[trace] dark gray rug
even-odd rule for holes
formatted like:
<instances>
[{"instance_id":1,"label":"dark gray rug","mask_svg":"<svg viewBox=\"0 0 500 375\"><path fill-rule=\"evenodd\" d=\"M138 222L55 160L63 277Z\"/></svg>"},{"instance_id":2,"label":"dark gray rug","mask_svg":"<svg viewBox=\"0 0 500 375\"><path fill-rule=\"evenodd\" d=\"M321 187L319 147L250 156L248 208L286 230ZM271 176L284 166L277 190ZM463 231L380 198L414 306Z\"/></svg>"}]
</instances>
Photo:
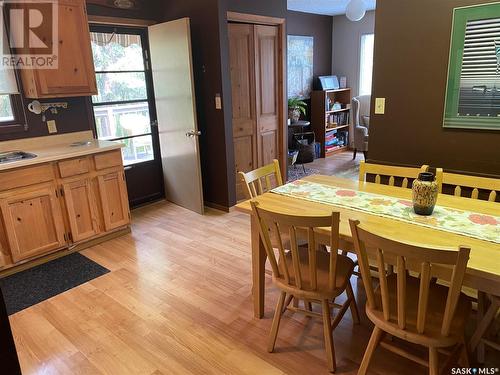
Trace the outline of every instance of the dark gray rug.
<instances>
[{"instance_id":1,"label":"dark gray rug","mask_svg":"<svg viewBox=\"0 0 500 375\"><path fill-rule=\"evenodd\" d=\"M98 277L110 272L107 268L105 268L79 253L74 253L63 257L4 278L0 280L0 287L3 293L8 315L11 315L22 310Z\"/></svg>"},{"instance_id":2,"label":"dark gray rug","mask_svg":"<svg viewBox=\"0 0 500 375\"><path fill-rule=\"evenodd\" d=\"M307 166L302 167L302 165L297 165L299 166L289 166L288 171L288 182L292 182L294 181L310 175L319 174L319 170L307 167ZM305 173L304 171L305 168Z\"/></svg>"}]
</instances>

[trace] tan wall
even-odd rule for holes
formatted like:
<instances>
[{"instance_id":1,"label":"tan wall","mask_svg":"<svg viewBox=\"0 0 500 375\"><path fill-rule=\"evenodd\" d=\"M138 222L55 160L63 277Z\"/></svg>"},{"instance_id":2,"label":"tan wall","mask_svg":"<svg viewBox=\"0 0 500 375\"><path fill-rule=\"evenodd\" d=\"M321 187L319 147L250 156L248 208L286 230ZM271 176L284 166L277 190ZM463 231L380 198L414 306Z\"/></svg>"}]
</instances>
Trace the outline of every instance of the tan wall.
<instances>
[{"instance_id":1,"label":"tan wall","mask_svg":"<svg viewBox=\"0 0 500 375\"><path fill-rule=\"evenodd\" d=\"M353 22L347 19L345 15L334 16L333 25L333 43L332 72L340 78L340 76L347 76L347 85L352 88L352 92L353 96L357 96L359 87L359 68L361 35L374 32L375 18L375 11L369 11L361 21Z\"/></svg>"}]
</instances>

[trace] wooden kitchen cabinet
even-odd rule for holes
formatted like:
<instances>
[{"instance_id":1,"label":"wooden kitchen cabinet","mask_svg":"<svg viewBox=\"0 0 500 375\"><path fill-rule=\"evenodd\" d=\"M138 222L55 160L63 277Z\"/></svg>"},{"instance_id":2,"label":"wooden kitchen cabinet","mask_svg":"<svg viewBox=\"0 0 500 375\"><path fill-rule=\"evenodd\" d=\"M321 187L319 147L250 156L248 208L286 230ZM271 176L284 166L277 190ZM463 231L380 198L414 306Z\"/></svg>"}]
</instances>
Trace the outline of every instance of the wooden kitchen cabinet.
<instances>
[{"instance_id":1,"label":"wooden kitchen cabinet","mask_svg":"<svg viewBox=\"0 0 500 375\"><path fill-rule=\"evenodd\" d=\"M0 208L3 221L5 228L5 233L10 250L13 262L17 262L37 255L42 254L64 247L66 243L64 236L65 231L60 203L56 195L56 187L50 183L38 186L32 190L25 190L17 192L13 192L10 197L0 198Z\"/></svg>"},{"instance_id":2,"label":"wooden kitchen cabinet","mask_svg":"<svg viewBox=\"0 0 500 375\"><path fill-rule=\"evenodd\" d=\"M97 177L101 207L102 207L103 222L106 232L122 226L129 224L130 218L128 198L123 170L102 174Z\"/></svg>"},{"instance_id":3,"label":"wooden kitchen cabinet","mask_svg":"<svg viewBox=\"0 0 500 375\"><path fill-rule=\"evenodd\" d=\"M65 250L75 245L84 247L88 243L95 243L119 232L125 232L130 222L129 204L120 149L108 151L0 171L0 271L59 250Z\"/></svg>"},{"instance_id":4,"label":"wooden kitchen cabinet","mask_svg":"<svg viewBox=\"0 0 500 375\"><path fill-rule=\"evenodd\" d=\"M62 188L70 229L71 238L72 242L78 242L95 236L100 233L97 221L97 216L91 182L87 177L83 179L71 182L62 183Z\"/></svg>"},{"instance_id":5,"label":"wooden kitchen cabinet","mask_svg":"<svg viewBox=\"0 0 500 375\"><path fill-rule=\"evenodd\" d=\"M48 98L97 95L97 90L95 73L92 54L88 21L85 5L85 0L59 0L57 4L59 29L58 36L57 69L24 69L20 71L26 98ZM51 37L43 38L44 42L52 44Z\"/></svg>"}]
</instances>

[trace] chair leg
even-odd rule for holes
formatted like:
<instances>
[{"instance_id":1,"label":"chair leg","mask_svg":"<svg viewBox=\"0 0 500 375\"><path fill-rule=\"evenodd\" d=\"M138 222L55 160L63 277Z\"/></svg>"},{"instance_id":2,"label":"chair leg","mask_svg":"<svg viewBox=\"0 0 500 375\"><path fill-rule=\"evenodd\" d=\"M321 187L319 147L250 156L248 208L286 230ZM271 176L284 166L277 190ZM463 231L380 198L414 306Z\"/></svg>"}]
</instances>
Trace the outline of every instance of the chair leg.
<instances>
[{"instance_id":1,"label":"chair leg","mask_svg":"<svg viewBox=\"0 0 500 375\"><path fill-rule=\"evenodd\" d=\"M364 160L366 161L367 157L367 151L363 151Z\"/></svg>"},{"instance_id":2,"label":"chair leg","mask_svg":"<svg viewBox=\"0 0 500 375\"><path fill-rule=\"evenodd\" d=\"M305 165L303 164L302 164L304 175L306 172Z\"/></svg>"},{"instance_id":3,"label":"chair leg","mask_svg":"<svg viewBox=\"0 0 500 375\"><path fill-rule=\"evenodd\" d=\"M268 352L273 352L275 345L279 327L280 322L283 310L286 294L285 292L281 292L280 296L277 303L275 313L273 319L272 326L269 338L268 348Z\"/></svg>"},{"instance_id":4,"label":"chair leg","mask_svg":"<svg viewBox=\"0 0 500 375\"><path fill-rule=\"evenodd\" d=\"M358 371L358 375L366 375L369 364L373 356L374 352L384 335L384 331L376 326L374 328L367 347L364 354L361 364Z\"/></svg>"},{"instance_id":5,"label":"chair leg","mask_svg":"<svg viewBox=\"0 0 500 375\"><path fill-rule=\"evenodd\" d=\"M438 375L439 373L439 365L438 352L436 348L429 347L429 375Z\"/></svg>"},{"instance_id":6,"label":"chair leg","mask_svg":"<svg viewBox=\"0 0 500 375\"><path fill-rule=\"evenodd\" d=\"M358 309L354 294L350 280L349 280L347 284L346 291L347 295L350 300L350 308L352 317L355 324L360 324L359 312Z\"/></svg>"},{"instance_id":7,"label":"chair leg","mask_svg":"<svg viewBox=\"0 0 500 375\"><path fill-rule=\"evenodd\" d=\"M356 158L357 153L357 149L355 148L353 152L353 160L357 159Z\"/></svg>"},{"instance_id":8,"label":"chair leg","mask_svg":"<svg viewBox=\"0 0 500 375\"><path fill-rule=\"evenodd\" d=\"M485 306L486 302L486 298L480 291L480 295L478 295L478 304L480 305L478 311L478 318L480 319L477 327L473 335L470 340L469 346L469 350L471 353L478 349L478 360L482 364L484 361L484 353L480 353L483 348L480 348L481 341L488 328L493 321L500 307L498 300L493 298L489 307L485 314L484 313Z\"/></svg>"},{"instance_id":9,"label":"chair leg","mask_svg":"<svg viewBox=\"0 0 500 375\"><path fill-rule=\"evenodd\" d=\"M322 300L322 312L324 331L325 347L327 358L328 364L328 368L330 372L336 372L336 365L335 352L332 332L331 323L331 317L330 306L328 300Z\"/></svg>"},{"instance_id":10,"label":"chair leg","mask_svg":"<svg viewBox=\"0 0 500 375\"><path fill-rule=\"evenodd\" d=\"M311 312L312 310L312 305L310 301L308 301L304 300L304 308L309 311Z\"/></svg>"},{"instance_id":11,"label":"chair leg","mask_svg":"<svg viewBox=\"0 0 500 375\"><path fill-rule=\"evenodd\" d=\"M284 313L294 297L292 296L294 295L288 294L284 303L283 309L282 312Z\"/></svg>"},{"instance_id":12,"label":"chair leg","mask_svg":"<svg viewBox=\"0 0 500 375\"><path fill-rule=\"evenodd\" d=\"M460 356L460 365L463 367L470 367L469 359L465 337L463 337L462 342L462 346Z\"/></svg>"}]
</instances>

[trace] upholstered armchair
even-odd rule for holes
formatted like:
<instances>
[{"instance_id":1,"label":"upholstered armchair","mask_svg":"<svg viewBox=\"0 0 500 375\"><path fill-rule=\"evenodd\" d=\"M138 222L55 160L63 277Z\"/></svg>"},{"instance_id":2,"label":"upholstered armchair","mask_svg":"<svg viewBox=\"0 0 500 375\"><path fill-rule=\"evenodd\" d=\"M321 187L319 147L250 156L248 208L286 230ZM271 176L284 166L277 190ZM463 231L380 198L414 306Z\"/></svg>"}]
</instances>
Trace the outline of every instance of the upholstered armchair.
<instances>
[{"instance_id":1,"label":"upholstered armchair","mask_svg":"<svg viewBox=\"0 0 500 375\"><path fill-rule=\"evenodd\" d=\"M366 160L367 153L368 149L369 127L370 115L371 95L362 95L352 98L352 109L354 125L354 150L353 159L357 158L356 157L357 151L362 151Z\"/></svg>"}]
</instances>

